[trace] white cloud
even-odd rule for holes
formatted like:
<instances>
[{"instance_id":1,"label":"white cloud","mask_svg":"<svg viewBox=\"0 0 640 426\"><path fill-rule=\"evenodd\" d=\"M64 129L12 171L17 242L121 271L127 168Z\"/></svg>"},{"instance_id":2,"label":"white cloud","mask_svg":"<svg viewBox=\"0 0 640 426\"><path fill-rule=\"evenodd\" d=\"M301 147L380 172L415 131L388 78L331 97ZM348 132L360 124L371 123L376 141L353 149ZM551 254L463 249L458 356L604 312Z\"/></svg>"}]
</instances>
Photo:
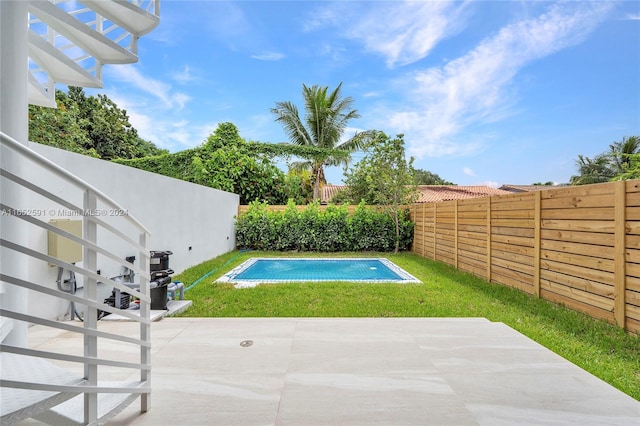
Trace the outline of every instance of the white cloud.
<instances>
[{"instance_id":1,"label":"white cloud","mask_svg":"<svg viewBox=\"0 0 640 426\"><path fill-rule=\"evenodd\" d=\"M202 141L191 127L188 120L180 116L180 112L191 99L187 94L173 90L170 84L144 76L138 69L130 65L109 66L109 74L104 81L116 81L121 83L109 91L109 97L121 108L126 110L131 123L137 130L140 137L153 143L160 147L174 151L195 146Z\"/></svg>"},{"instance_id":2,"label":"white cloud","mask_svg":"<svg viewBox=\"0 0 640 426\"><path fill-rule=\"evenodd\" d=\"M471 169L467 167L466 166L463 170L463 173L468 176L475 176L475 172Z\"/></svg>"},{"instance_id":3,"label":"white cloud","mask_svg":"<svg viewBox=\"0 0 640 426\"><path fill-rule=\"evenodd\" d=\"M493 188L499 188L500 186L501 185L497 182L493 181L482 181L475 184L478 185L485 186Z\"/></svg>"},{"instance_id":4,"label":"white cloud","mask_svg":"<svg viewBox=\"0 0 640 426\"><path fill-rule=\"evenodd\" d=\"M264 52L264 53L253 55L251 55L251 58L264 61L278 61L284 58L285 56L284 54L277 52Z\"/></svg>"},{"instance_id":5,"label":"white cloud","mask_svg":"<svg viewBox=\"0 0 640 426\"><path fill-rule=\"evenodd\" d=\"M463 12L466 8L468 2L450 1L402 1L404 2L367 2L363 4L347 2L332 2L328 5L317 9L304 25L306 31L320 30L326 27L335 27L338 34L345 38L361 42L367 50L382 56L389 67L411 64L427 56L440 41L456 33L462 28Z\"/></svg>"},{"instance_id":6,"label":"white cloud","mask_svg":"<svg viewBox=\"0 0 640 426\"><path fill-rule=\"evenodd\" d=\"M191 97L183 93L177 93L172 96L173 101L177 104L178 108L179 109L183 109L185 106L187 102L191 100Z\"/></svg>"},{"instance_id":7,"label":"white cloud","mask_svg":"<svg viewBox=\"0 0 640 426\"><path fill-rule=\"evenodd\" d=\"M405 65L415 62L427 56L436 45L443 39L458 32L461 28L462 12L466 6L465 2L430 1L426 2L389 2L371 3L367 5L368 11L353 25L349 25L347 33L348 37L361 41L368 50L382 55L385 59L388 66Z\"/></svg>"},{"instance_id":8,"label":"white cloud","mask_svg":"<svg viewBox=\"0 0 640 426\"><path fill-rule=\"evenodd\" d=\"M173 73L172 78L176 81L181 84L184 84L189 83L197 79L192 75L190 66L189 65L185 65L183 69L179 72Z\"/></svg>"},{"instance_id":9,"label":"white cloud","mask_svg":"<svg viewBox=\"0 0 640 426\"><path fill-rule=\"evenodd\" d=\"M394 128L408 135L408 151L420 158L425 155L433 156L474 152L482 147L478 141L457 143L456 138L470 125L498 120L511 113L510 108L516 100L511 90L516 76L521 69L530 63L583 41L606 16L611 7L608 2L596 3L583 3L572 2L551 5L542 15L505 26L495 35L484 40L465 55L450 61L440 67L434 67L408 75L399 85L406 95L408 107L387 115L387 122Z\"/></svg>"},{"instance_id":10,"label":"white cloud","mask_svg":"<svg viewBox=\"0 0 640 426\"><path fill-rule=\"evenodd\" d=\"M115 80L129 84L133 86L137 89L151 95L159 100L168 108L177 108L182 109L190 99L188 95L178 92L173 92L170 85L161 81L153 79L143 75L134 65L119 65L113 66L107 68L110 80Z\"/></svg>"}]
</instances>

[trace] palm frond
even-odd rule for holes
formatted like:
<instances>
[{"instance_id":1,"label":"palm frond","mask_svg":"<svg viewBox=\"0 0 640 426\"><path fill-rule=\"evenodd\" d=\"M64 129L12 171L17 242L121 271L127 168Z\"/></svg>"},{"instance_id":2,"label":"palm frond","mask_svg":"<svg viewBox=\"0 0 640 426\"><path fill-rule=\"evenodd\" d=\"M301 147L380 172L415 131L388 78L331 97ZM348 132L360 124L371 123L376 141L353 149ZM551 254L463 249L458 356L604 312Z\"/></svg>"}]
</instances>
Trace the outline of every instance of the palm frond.
<instances>
[{"instance_id":1,"label":"palm frond","mask_svg":"<svg viewBox=\"0 0 640 426\"><path fill-rule=\"evenodd\" d=\"M297 172L309 171L312 169L313 163L310 161L296 161L288 164L288 167L290 171Z\"/></svg>"},{"instance_id":2,"label":"palm frond","mask_svg":"<svg viewBox=\"0 0 640 426\"><path fill-rule=\"evenodd\" d=\"M276 107L271 109L271 112L276 116L276 120L282 123L285 131L293 144L311 146L314 145L312 140L300 118L297 107L292 103L288 101L283 102L277 102Z\"/></svg>"}]
</instances>

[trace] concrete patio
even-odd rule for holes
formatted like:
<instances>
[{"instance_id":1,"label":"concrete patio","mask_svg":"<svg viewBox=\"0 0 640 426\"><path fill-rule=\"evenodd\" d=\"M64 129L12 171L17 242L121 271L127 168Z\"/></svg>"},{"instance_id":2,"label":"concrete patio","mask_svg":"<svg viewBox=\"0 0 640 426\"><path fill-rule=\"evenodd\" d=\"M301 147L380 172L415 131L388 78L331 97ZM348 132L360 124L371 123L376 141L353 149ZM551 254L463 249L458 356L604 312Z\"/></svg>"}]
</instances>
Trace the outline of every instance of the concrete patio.
<instances>
[{"instance_id":1,"label":"concrete patio","mask_svg":"<svg viewBox=\"0 0 640 426\"><path fill-rule=\"evenodd\" d=\"M640 403L505 325L479 318L457 319L427 318L166 318L152 325L153 358L151 411L139 416L137 401L113 419L111 425L509 425L520 424L569 425L640 425ZM30 342L33 348L58 350L78 345L77 336L71 333L37 326L30 329ZM100 321L100 329L108 330L136 327L133 323ZM99 351L119 353L125 358L131 355L122 345L114 344Z\"/></svg>"}]
</instances>

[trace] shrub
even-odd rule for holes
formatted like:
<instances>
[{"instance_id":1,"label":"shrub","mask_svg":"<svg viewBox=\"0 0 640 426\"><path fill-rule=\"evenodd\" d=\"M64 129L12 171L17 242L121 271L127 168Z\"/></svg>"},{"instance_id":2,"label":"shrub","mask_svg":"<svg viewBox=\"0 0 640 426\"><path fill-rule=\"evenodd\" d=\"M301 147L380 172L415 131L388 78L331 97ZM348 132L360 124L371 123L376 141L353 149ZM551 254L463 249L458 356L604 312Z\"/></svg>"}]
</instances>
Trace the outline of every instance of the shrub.
<instances>
[{"instance_id":1,"label":"shrub","mask_svg":"<svg viewBox=\"0 0 640 426\"><path fill-rule=\"evenodd\" d=\"M269 211L267 203L257 201L250 203L247 212L236 220L236 241L239 248L282 251L292 250L305 251L393 251L395 244L395 225L390 215L360 203L353 215L349 215L347 206L337 206L331 205L322 212L316 202L299 211L291 199L284 211ZM400 250L407 250L413 239L413 223L409 219L408 212L403 212L400 219L401 231Z\"/></svg>"}]
</instances>

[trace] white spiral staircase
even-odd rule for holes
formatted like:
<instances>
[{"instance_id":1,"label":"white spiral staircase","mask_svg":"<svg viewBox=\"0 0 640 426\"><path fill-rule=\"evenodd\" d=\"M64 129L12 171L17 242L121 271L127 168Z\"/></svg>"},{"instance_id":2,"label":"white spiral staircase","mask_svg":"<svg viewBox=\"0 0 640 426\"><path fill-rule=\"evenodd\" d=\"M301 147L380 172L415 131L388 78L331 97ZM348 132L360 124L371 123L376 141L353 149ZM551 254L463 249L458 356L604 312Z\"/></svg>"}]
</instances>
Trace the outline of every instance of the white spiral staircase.
<instances>
[{"instance_id":1,"label":"white spiral staircase","mask_svg":"<svg viewBox=\"0 0 640 426\"><path fill-rule=\"evenodd\" d=\"M159 0L19 0L15 2L0 0L2 63L0 110L1 214L0 313L0 424L12 424L31 417L52 424L102 424L136 399L141 397L141 412L147 411L150 403L150 307L147 239L149 234L145 227L129 215L116 223L82 213L102 207L126 210L100 191L34 152L26 146L28 104L55 107L55 83L83 87L102 87L102 65L137 62L137 44L139 37L154 29L159 23ZM97 324L98 310L123 313L96 298L96 284L101 279L120 291L132 291L121 283L103 278L96 273L96 260L99 256L110 259L136 271L139 278L140 315L123 312L130 319L139 322L139 335L134 337L101 332ZM85 320L80 326L29 315L24 307L30 291L86 306ZM34 350L25 345L29 323L83 334L84 346L69 353ZM82 246L83 258L81 264L68 263L30 247L29 237L34 234L56 233ZM50 283L30 281L30 269L34 264L58 266L81 275L84 280L84 294L78 295L52 288ZM43 200L82 216L82 237L75 236L42 220L31 200ZM115 340L139 347L137 362L99 357L98 339ZM109 232L138 255L139 266L129 264L117 254L103 248L96 236ZM99 373L99 366L138 372L138 379L125 382L115 382ZM59 367L54 360L73 364L83 372L78 375ZM60 198L58 189L60 185L77 192L69 199ZM33 179L37 176L50 176L41 182Z\"/></svg>"},{"instance_id":2,"label":"white spiral staircase","mask_svg":"<svg viewBox=\"0 0 640 426\"><path fill-rule=\"evenodd\" d=\"M41 1L29 0L29 103L44 106L55 107L55 83L84 87L102 87L102 65L107 64L121 64L137 62L137 39L153 29L159 24L159 0L84 0L80 2L73 0Z\"/></svg>"}]
</instances>

